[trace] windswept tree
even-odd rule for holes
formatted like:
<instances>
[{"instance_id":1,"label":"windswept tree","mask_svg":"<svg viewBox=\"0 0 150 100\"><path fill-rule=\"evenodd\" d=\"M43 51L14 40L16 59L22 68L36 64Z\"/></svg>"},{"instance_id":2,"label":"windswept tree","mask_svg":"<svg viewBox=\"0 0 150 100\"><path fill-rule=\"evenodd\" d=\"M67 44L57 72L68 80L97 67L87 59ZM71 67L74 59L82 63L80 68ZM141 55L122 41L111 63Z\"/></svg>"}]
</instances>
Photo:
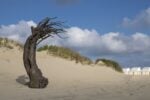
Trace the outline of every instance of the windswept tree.
<instances>
[{"instance_id":1,"label":"windswept tree","mask_svg":"<svg viewBox=\"0 0 150 100\"><path fill-rule=\"evenodd\" d=\"M64 32L62 25L62 22L56 21L53 20L56 18L47 18L49 17L46 18L40 22L39 23L36 27L31 27L31 31L32 33L27 39L25 43L24 48L23 58L24 64L27 74L28 75L30 80L28 84L29 87L32 88L45 88L48 84L48 79L43 76L41 71L38 67L38 66L36 62L36 49L37 45L45 39L49 37L53 37L51 36L56 35L60 36L57 34L60 33Z\"/></svg>"}]
</instances>

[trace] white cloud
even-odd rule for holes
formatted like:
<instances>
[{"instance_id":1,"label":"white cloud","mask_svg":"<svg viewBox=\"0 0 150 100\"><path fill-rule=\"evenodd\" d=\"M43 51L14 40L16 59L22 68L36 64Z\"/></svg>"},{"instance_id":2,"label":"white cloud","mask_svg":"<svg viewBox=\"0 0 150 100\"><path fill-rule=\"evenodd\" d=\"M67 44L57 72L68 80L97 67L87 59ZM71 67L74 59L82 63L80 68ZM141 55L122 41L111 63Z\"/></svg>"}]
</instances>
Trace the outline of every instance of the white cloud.
<instances>
[{"instance_id":1,"label":"white cloud","mask_svg":"<svg viewBox=\"0 0 150 100\"><path fill-rule=\"evenodd\" d=\"M145 10L140 13L133 19L127 18L127 17L123 19L123 23L122 23L124 27L136 29L136 30L139 29L150 29L150 8L149 8Z\"/></svg>"},{"instance_id":2,"label":"white cloud","mask_svg":"<svg viewBox=\"0 0 150 100\"><path fill-rule=\"evenodd\" d=\"M83 53L100 55L104 53L112 54L116 53L115 54L135 53L139 52L142 53L149 52L150 48L150 36L147 35L143 33L136 33L132 35L128 36L125 36L118 32L110 32L105 34L101 34L95 31L96 30L81 29L77 27L73 27L68 29L67 28L66 36L69 38L65 39L56 39L54 44L59 45L70 47L75 49L78 50Z\"/></svg>"},{"instance_id":3,"label":"white cloud","mask_svg":"<svg viewBox=\"0 0 150 100\"><path fill-rule=\"evenodd\" d=\"M150 36L143 33L138 33L138 32L131 35L126 36L118 32L111 32L103 34L98 33L96 30L80 29L82 28L76 27L73 27L66 29L66 33L61 36L64 37L68 37L64 39L62 39L56 36L53 38L49 38L42 42L42 44L49 43L47 44L58 45L68 47L78 51L79 52L85 55L92 57L104 57L112 59L116 59L117 61L122 62L122 64L126 63L131 65L132 60L135 63L149 64L150 66L150 52L149 54L150 48ZM23 42L25 41L27 37L31 34L31 30L30 27L32 26L36 26L36 23L32 21L20 21L20 22L16 24L6 25L1 25L0 30L0 37L5 37L9 38Z\"/></svg>"},{"instance_id":4,"label":"white cloud","mask_svg":"<svg viewBox=\"0 0 150 100\"><path fill-rule=\"evenodd\" d=\"M135 52L135 51L140 52L144 52L142 53L146 52L149 52L150 48L150 43L149 45L150 41L150 36L147 35L142 33L136 33L132 35L133 42L131 44L132 49L133 47L132 51Z\"/></svg>"},{"instance_id":5,"label":"white cloud","mask_svg":"<svg viewBox=\"0 0 150 100\"><path fill-rule=\"evenodd\" d=\"M127 48L125 43L124 42L121 38L120 33L116 32L118 33L111 32L109 33L108 33L104 35L99 39L103 41L100 42L105 44L103 45L107 47L105 48L109 50L109 51L116 52L116 53L119 52L125 52Z\"/></svg>"},{"instance_id":6,"label":"white cloud","mask_svg":"<svg viewBox=\"0 0 150 100\"><path fill-rule=\"evenodd\" d=\"M32 21L20 21L20 22L16 24L6 25L1 25L0 30L0 35L1 37L5 37L19 41L24 42L28 35L29 36L31 33L30 27L32 26L36 26L36 23Z\"/></svg>"},{"instance_id":7,"label":"white cloud","mask_svg":"<svg viewBox=\"0 0 150 100\"><path fill-rule=\"evenodd\" d=\"M81 52L81 53L90 54L100 55L104 53L109 54L118 53L116 54L127 53L144 52L148 52L150 49L150 36L147 35L143 33L136 33L130 36L125 36L118 32L110 32L105 34L101 34L99 33L95 30L82 29L78 27L72 27L67 29L64 37L68 37L65 39L61 39L57 37L49 39L43 42L43 44L48 43L55 45L55 44L58 45L66 46L77 50ZM32 21L20 21L20 22L16 24L7 25L1 25L0 31L0 35L1 37L5 37L23 42L25 41L27 37L31 34L31 30L30 27L32 26L36 26L36 23Z\"/></svg>"}]
</instances>

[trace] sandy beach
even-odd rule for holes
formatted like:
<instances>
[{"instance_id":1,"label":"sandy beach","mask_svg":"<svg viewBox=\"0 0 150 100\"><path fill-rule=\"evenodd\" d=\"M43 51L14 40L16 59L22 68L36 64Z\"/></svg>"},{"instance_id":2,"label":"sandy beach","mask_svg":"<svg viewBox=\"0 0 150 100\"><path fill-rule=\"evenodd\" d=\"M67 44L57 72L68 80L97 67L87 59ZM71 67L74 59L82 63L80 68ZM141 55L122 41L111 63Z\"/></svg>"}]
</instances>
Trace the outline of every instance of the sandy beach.
<instances>
[{"instance_id":1,"label":"sandy beach","mask_svg":"<svg viewBox=\"0 0 150 100\"><path fill-rule=\"evenodd\" d=\"M150 76L128 76L121 73L116 72L110 68L109 68L105 66L93 66L87 65L77 64L73 61L69 61L64 59L52 56L46 54L46 52L38 52L37 55L37 62L45 77L49 78L49 84L46 88L42 89L33 89L29 88L25 85L24 85L28 80L24 67L22 59L22 54L23 52L16 49L12 49L0 48L0 100L149 100L150 98Z\"/></svg>"}]
</instances>

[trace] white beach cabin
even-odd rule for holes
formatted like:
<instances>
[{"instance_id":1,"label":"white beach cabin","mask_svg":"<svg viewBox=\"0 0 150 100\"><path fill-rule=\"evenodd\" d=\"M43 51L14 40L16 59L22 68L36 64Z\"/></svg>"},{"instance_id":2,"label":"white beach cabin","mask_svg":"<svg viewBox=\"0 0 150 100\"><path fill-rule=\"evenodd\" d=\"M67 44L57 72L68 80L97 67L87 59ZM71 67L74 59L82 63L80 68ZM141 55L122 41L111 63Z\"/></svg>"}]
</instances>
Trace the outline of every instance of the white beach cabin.
<instances>
[{"instance_id":1,"label":"white beach cabin","mask_svg":"<svg viewBox=\"0 0 150 100\"><path fill-rule=\"evenodd\" d=\"M142 69L139 67L134 67L130 68L123 68L123 73L127 75L136 75L134 76L139 75L144 75L149 76L150 74L150 67L143 67Z\"/></svg>"},{"instance_id":2,"label":"white beach cabin","mask_svg":"<svg viewBox=\"0 0 150 100\"><path fill-rule=\"evenodd\" d=\"M131 68L123 68L123 70L124 74L129 75L130 69Z\"/></svg>"},{"instance_id":3,"label":"white beach cabin","mask_svg":"<svg viewBox=\"0 0 150 100\"><path fill-rule=\"evenodd\" d=\"M139 67L135 67L131 68L131 69L129 73L129 75L141 75L142 73L141 72L141 68Z\"/></svg>"},{"instance_id":4,"label":"white beach cabin","mask_svg":"<svg viewBox=\"0 0 150 100\"><path fill-rule=\"evenodd\" d=\"M143 68L142 69L142 75L150 75L150 67L145 67Z\"/></svg>"}]
</instances>

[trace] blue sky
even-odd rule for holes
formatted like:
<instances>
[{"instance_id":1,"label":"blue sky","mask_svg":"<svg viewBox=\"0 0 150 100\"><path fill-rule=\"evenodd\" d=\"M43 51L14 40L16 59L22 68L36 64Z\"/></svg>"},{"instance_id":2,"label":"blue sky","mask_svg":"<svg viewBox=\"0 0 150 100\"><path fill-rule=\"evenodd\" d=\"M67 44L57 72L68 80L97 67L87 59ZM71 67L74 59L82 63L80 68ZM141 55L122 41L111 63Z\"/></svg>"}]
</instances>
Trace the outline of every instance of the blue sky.
<instances>
[{"instance_id":1,"label":"blue sky","mask_svg":"<svg viewBox=\"0 0 150 100\"><path fill-rule=\"evenodd\" d=\"M56 16L60 19L66 21L66 24L70 26L78 26L83 28L94 29L95 29L101 33L104 33L112 31L118 31L131 33L134 32L135 31L131 30L132 32L128 31L128 29L125 29L120 26L124 17L134 18L138 13L146 9L150 6L150 0L99 0L73 0L76 2L62 5L55 2L60 0L0 0L0 10L1 14L0 19L0 23L5 25L9 24L16 23L21 20L33 20L37 22L46 16L54 17Z\"/></svg>"},{"instance_id":2,"label":"blue sky","mask_svg":"<svg viewBox=\"0 0 150 100\"><path fill-rule=\"evenodd\" d=\"M58 20L65 21L65 25L69 26L67 30L67 34L71 38L67 40L54 39L56 40L51 39L50 42L44 42L46 43L60 45L69 47L78 51L81 53L94 59L97 58L102 58L102 57L116 60L124 66L150 66L150 53L148 52L150 49L150 16L150 0L0 0L0 13L1 11L0 20L0 37L6 37L20 41L24 42L27 37L30 33L30 26L35 26L39 21L45 17L58 17Z\"/></svg>"}]
</instances>

